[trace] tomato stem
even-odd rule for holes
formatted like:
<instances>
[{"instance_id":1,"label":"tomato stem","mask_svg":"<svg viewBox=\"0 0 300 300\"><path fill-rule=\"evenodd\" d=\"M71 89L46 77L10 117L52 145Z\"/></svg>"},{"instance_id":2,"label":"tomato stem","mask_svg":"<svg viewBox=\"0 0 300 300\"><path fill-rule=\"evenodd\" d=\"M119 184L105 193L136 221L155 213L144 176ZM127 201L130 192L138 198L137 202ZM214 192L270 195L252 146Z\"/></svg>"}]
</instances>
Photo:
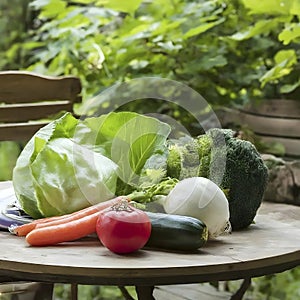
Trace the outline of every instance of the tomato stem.
<instances>
[{"instance_id":1,"label":"tomato stem","mask_svg":"<svg viewBox=\"0 0 300 300\"><path fill-rule=\"evenodd\" d=\"M134 211L134 209L130 204L129 206L128 200L123 198L124 199L122 199L117 203L111 206L111 210L118 211L125 211L130 212Z\"/></svg>"}]
</instances>

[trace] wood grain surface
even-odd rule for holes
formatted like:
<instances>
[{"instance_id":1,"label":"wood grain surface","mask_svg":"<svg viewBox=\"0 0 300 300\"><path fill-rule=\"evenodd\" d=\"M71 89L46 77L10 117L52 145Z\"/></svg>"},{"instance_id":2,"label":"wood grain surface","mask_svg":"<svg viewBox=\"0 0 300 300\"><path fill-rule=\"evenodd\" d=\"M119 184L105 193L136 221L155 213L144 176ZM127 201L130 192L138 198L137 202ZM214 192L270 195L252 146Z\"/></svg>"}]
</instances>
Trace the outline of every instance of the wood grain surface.
<instances>
[{"instance_id":1,"label":"wood grain surface","mask_svg":"<svg viewBox=\"0 0 300 300\"><path fill-rule=\"evenodd\" d=\"M52 99L61 100L72 99L72 102L81 101L80 98L76 99L73 97L80 93L81 89L81 84L79 79L74 76L62 76L58 77L41 75L25 71L0 71L0 102L9 103L24 103L40 101Z\"/></svg>"},{"instance_id":2,"label":"wood grain surface","mask_svg":"<svg viewBox=\"0 0 300 300\"><path fill-rule=\"evenodd\" d=\"M250 103L247 105L245 105L246 110L254 114L273 117L283 117L300 119L300 103L298 100L280 99L268 99L264 101L258 101L258 103Z\"/></svg>"},{"instance_id":3,"label":"wood grain surface","mask_svg":"<svg viewBox=\"0 0 300 300\"><path fill-rule=\"evenodd\" d=\"M248 127L259 137L260 141L264 143L271 144L275 142L281 144L285 149L285 155L287 156L300 157L300 101L284 100L266 100L268 101L261 102L256 105L248 105L243 108L237 109L222 109L218 112L218 116L224 128L233 123Z\"/></svg>"},{"instance_id":4,"label":"wood grain surface","mask_svg":"<svg viewBox=\"0 0 300 300\"><path fill-rule=\"evenodd\" d=\"M216 280L230 280L263 275L283 271L300 265L300 207L271 203L263 203L253 224L247 229L209 241L208 244L194 253L179 253L162 251L150 249L144 249L129 255L116 255L103 247L95 236L91 236L78 241L71 242L49 247L32 247L27 244L24 238L14 236L6 232L0 232L0 275L25 280L89 284L126 285L155 285L204 282ZM2 189L11 187L11 182L0 184L0 202Z\"/></svg>"},{"instance_id":5,"label":"wood grain surface","mask_svg":"<svg viewBox=\"0 0 300 300\"><path fill-rule=\"evenodd\" d=\"M27 141L41 128L64 112L69 112L74 114L74 103L81 103L81 83L79 78L72 76L63 76L57 77L49 76L45 76L35 73L23 71L0 71L0 141Z\"/></svg>"}]
</instances>

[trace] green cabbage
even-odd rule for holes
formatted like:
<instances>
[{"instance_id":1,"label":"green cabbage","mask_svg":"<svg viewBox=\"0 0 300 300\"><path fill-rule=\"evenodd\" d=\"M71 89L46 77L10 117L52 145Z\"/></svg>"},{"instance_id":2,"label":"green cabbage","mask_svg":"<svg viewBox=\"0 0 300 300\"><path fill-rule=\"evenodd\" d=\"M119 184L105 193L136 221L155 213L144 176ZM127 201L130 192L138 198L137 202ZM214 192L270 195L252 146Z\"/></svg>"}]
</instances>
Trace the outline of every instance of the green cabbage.
<instances>
[{"instance_id":1,"label":"green cabbage","mask_svg":"<svg viewBox=\"0 0 300 300\"><path fill-rule=\"evenodd\" d=\"M16 195L24 211L34 218L66 214L105 200L134 189L140 184L140 179L144 166L151 157L159 155L165 158L166 140L170 132L170 126L156 119L129 112L113 113L98 117L88 118L83 121L75 119L72 115L68 113L40 129L31 139L24 148L19 157L13 172L13 183Z\"/></svg>"}]
</instances>

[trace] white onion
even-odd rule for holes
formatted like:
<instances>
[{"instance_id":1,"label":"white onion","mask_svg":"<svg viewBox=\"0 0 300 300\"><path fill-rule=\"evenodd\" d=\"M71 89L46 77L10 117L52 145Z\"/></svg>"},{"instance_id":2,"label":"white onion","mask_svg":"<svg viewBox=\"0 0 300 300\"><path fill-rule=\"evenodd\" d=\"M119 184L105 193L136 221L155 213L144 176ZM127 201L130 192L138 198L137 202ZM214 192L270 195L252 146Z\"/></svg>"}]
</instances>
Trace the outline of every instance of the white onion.
<instances>
[{"instance_id":1,"label":"white onion","mask_svg":"<svg viewBox=\"0 0 300 300\"><path fill-rule=\"evenodd\" d=\"M212 238L216 237L223 233L228 232L231 230L229 219L230 216L228 200L222 190L212 181L203 177L192 177L190 178L184 179L177 183L165 199L163 205L166 213L171 214L184 215L194 217L204 222L208 228L209 236Z\"/></svg>"}]
</instances>

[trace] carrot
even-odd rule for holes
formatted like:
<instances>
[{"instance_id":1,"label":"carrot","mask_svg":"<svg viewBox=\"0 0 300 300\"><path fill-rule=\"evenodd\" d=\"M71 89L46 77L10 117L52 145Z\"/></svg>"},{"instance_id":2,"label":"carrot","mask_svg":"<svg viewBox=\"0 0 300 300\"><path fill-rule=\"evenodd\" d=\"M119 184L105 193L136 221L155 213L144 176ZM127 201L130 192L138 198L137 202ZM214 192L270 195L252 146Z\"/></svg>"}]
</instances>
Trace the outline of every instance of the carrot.
<instances>
[{"instance_id":1,"label":"carrot","mask_svg":"<svg viewBox=\"0 0 300 300\"><path fill-rule=\"evenodd\" d=\"M124 197L118 197L102 202L72 213L60 216L39 219L35 220L30 223L25 224L18 226L13 229L13 233L19 236L26 236L30 232L35 229L40 227L44 227L66 223L75 220L79 219L85 216L90 215L96 212L98 212L114 204Z\"/></svg>"},{"instance_id":2,"label":"carrot","mask_svg":"<svg viewBox=\"0 0 300 300\"><path fill-rule=\"evenodd\" d=\"M44 218L37 219L32 221L32 222L17 226L13 228L12 229L12 233L16 234L18 236L26 236L26 234L27 234L37 226L37 224L42 224L53 221L59 219L65 218L66 217L70 215L62 215L64 216L59 216Z\"/></svg>"},{"instance_id":3,"label":"carrot","mask_svg":"<svg viewBox=\"0 0 300 300\"><path fill-rule=\"evenodd\" d=\"M56 219L52 221L49 221L44 223L40 223L36 224L35 228L40 228L57 225L65 223L82 218L88 215L90 215L96 212L98 212L115 204L120 201L121 197L118 197L92 206L88 208L90 209L84 209L72 214L68 215L67 215L63 218Z\"/></svg>"},{"instance_id":4,"label":"carrot","mask_svg":"<svg viewBox=\"0 0 300 300\"><path fill-rule=\"evenodd\" d=\"M26 236L27 232L28 233L35 228L36 224L33 222L29 222L31 223L28 223L11 228L11 232L16 235L19 236Z\"/></svg>"},{"instance_id":5,"label":"carrot","mask_svg":"<svg viewBox=\"0 0 300 300\"><path fill-rule=\"evenodd\" d=\"M56 226L49 226L41 228L36 228L26 235L26 241L32 246L45 246L54 245L58 243L76 240L83 237L95 232L96 228L96 224L99 214L98 210L97 212L69 222L60 224Z\"/></svg>"}]
</instances>

